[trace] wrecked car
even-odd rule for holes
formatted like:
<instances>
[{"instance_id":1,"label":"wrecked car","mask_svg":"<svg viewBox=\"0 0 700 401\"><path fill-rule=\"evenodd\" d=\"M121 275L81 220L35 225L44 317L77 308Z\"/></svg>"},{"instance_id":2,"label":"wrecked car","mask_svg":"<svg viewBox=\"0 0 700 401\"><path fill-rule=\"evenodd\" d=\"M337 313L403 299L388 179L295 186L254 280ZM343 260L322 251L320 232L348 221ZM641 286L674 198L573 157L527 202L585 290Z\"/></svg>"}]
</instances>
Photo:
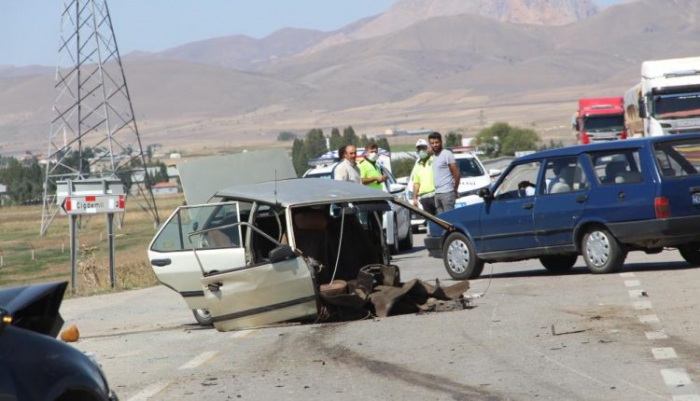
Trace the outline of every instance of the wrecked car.
<instances>
[{"instance_id":1,"label":"wrecked car","mask_svg":"<svg viewBox=\"0 0 700 401\"><path fill-rule=\"evenodd\" d=\"M117 401L117 396L110 388L99 364L91 357L75 348L56 339L63 323L59 310L68 282L59 282L21 287L5 288L0 291L0 400L60 400Z\"/></svg>"},{"instance_id":2,"label":"wrecked car","mask_svg":"<svg viewBox=\"0 0 700 401\"><path fill-rule=\"evenodd\" d=\"M191 310L208 310L211 321L218 330L224 331L248 328L288 321L306 320L317 321L326 308L321 296L339 295L324 291L345 282L356 290L368 292L368 285L354 285L362 269L382 285L388 280L365 268L374 265L387 266L390 262L390 255L382 227L382 213L391 211L390 203L413 209L449 231L450 225L389 194L353 183L330 180L291 179L235 186L219 191L205 204L178 207L155 235L148 249L149 260L159 281L180 294ZM431 290L423 288L418 291L422 293Z\"/></svg>"}]
</instances>

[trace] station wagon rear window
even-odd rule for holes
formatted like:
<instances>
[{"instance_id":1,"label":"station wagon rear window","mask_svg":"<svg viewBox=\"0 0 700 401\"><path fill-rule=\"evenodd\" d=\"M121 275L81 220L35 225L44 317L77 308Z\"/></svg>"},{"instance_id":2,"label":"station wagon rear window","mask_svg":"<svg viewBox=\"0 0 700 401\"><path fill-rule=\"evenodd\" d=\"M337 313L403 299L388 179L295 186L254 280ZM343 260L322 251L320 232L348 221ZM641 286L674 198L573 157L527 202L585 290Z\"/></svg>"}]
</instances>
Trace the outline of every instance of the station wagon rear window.
<instances>
[{"instance_id":1,"label":"station wagon rear window","mask_svg":"<svg viewBox=\"0 0 700 401\"><path fill-rule=\"evenodd\" d=\"M664 178L671 178L682 177L692 175L697 175L700 168L700 139L690 139L659 142L654 144L654 152L658 167L661 174Z\"/></svg>"}]
</instances>

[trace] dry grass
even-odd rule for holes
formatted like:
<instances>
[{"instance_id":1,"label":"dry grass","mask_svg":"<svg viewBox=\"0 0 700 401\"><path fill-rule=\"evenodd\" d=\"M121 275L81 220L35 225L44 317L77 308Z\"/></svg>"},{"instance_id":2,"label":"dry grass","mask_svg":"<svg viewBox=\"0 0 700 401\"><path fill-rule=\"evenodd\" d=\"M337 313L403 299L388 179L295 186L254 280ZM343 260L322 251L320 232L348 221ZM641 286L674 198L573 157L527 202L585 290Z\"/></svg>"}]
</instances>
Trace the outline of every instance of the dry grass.
<instances>
[{"instance_id":1,"label":"dry grass","mask_svg":"<svg viewBox=\"0 0 700 401\"><path fill-rule=\"evenodd\" d=\"M76 273L76 293L71 295L77 296L147 287L157 283L146 254L148 245L157 230L150 215L141 208L137 199L130 198L122 226L116 224L120 216L115 216L115 261L116 281L114 290L110 287L109 270L109 257L106 216L96 216L80 221L77 240L79 246ZM39 236L42 210L40 206L0 207L0 252L2 263L0 270L0 287L15 286L54 281L71 281L70 238L68 227L68 217L57 215L44 237ZM182 194L157 197L156 202L161 221L165 221L174 209L185 202Z\"/></svg>"}]
</instances>

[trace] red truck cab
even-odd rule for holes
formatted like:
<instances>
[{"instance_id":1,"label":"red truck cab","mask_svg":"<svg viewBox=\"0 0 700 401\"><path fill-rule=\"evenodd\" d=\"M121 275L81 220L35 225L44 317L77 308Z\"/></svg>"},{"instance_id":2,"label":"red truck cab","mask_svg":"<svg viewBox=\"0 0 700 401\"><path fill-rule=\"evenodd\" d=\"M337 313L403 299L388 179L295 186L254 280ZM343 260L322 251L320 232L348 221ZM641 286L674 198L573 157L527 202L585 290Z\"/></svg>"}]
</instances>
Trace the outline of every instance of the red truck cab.
<instances>
[{"instance_id":1,"label":"red truck cab","mask_svg":"<svg viewBox=\"0 0 700 401\"><path fill-rule=\"evenodd\" d=\"M578 144L586 144L599 141L605 141L623 139L627 139L627 133L624 121L623 97L611 97L609 98L580 98L578 104L578 109L572 119L573 130Z\"/></svg>"}]
</instances>

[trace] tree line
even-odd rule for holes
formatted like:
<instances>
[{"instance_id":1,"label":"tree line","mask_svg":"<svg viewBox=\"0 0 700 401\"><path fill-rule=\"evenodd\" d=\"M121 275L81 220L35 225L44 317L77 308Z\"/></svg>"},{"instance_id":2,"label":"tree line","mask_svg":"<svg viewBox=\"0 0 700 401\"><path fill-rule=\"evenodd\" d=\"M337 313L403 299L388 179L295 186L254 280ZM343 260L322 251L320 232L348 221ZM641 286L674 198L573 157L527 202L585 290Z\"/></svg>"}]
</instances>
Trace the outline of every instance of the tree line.
<instances>
[{"instance_id":1,"label":"tree line","mask_svg":"<svg viewBox=\"0 0 700 401\"><path fill-rule=\"evenodd\" d=\"M0 156L0 183L6 186L5 200L1 204L18 205L39 204L43 201L46 172L46 166L40 165L38 160L34 157L30 157L23 161L18 160L17 158ZM94 150L86 146L81 154L74 152L64 158L62 163L71 168L81 172L86 177L90 175L90 159L94 157ZM148 154L147 167L158 167L157 172L149 175L150 180L146 183L168 182L169 178L166 165L159 161L152 161L150 150ZM134 159L129 167L116 173L123 183L127 191L132 187L132 168L141 168L143 164L140 159ZM58 166L52 175L69 174L73 171L66 167ZM53 193L56 188L49 188L49 193Z\"/></svg>"},{"instance_id":2,"label":"tree line","mask_svg":"<svg viewBox=\"0 0 700 401\"><path fill-rule=\"evenodd\" d=\"M367 143L375 139L364 135L358 137L351 125L343 129L342 135L339 129L335 127L331 130L330 136L327 139L322 129L314 128L308 131L304 138L299 138L292 134L293 138L292 151L292 160L297 176L301 177L310 167L309 160L318 158L322 155L330 150L337 150L341 147L347 145L353 145L359 148L363 148ZM390 151L390 147L386 138L380 138L375 141L380 148ZM278 136L278 140L288 140L290 136L283 132Z\"/></svg>"}]
</instances>

